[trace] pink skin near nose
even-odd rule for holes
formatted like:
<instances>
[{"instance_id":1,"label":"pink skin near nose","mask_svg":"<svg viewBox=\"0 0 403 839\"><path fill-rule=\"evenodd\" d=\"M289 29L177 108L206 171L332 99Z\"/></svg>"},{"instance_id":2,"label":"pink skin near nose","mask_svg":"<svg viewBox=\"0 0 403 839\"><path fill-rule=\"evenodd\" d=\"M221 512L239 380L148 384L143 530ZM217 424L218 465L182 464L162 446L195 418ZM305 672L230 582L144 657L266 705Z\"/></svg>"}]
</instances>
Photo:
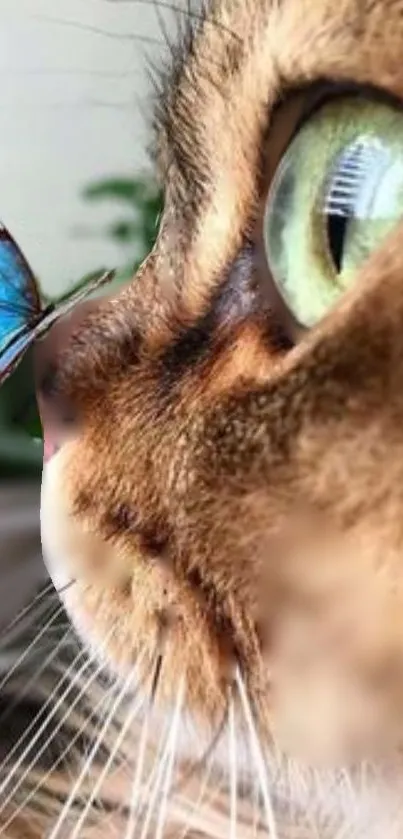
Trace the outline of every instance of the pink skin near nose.
<instances>
[{"instance_id":1,"label":"pink skin near nose","mask_svg":"<svg viewBox=\"0 0 403 839\"><path fill-rule=\"evenodd\" d=\"M57 451L58 447L54 441L50 440L45 436L44 441L44 462L46 463Z\"/></svg>"},{"instance_id":2,"label":"pink skin near nose","mask_svg":"<svg viewBox=\"0 0 403 839\"><path fill-rule=\"evenodd\" d=\"M87 315L99 307L104 298L99 298L79 303L70 314L56 322L45 338L38 342L35 348L35 375L37 386L37 402L43 430L44 444L44 464L49 461L71 435L72 429L65 426L60 396L47 393L40 387L50 368L56 366L62 356L73 333L79 329Z\"/></svg>"}]
</instances>

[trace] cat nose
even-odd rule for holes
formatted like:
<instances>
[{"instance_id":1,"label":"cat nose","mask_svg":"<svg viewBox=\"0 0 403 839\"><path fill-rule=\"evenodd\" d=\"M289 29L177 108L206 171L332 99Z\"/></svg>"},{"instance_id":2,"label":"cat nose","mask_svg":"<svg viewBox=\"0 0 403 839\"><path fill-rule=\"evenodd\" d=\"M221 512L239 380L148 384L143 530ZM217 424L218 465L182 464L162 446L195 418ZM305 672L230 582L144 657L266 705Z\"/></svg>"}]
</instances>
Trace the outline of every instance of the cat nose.
<instances>
[{"instance_id":1,"label":"cat nose","mask_svg":"<svg viewBox=\"0 0 403 839\"><path fill-rule=\"evenodd\" d=\"M89 300L79 304L67 315L56 322L44 338L37 343L34 350L34 371L37 402L43 431L44 447L44 462L48 461L61 447L67 440L72 438L77 431L79 419L70 395L68 399L61 388L58 373L62 357L73 333L77 332L85 318L100 304L98 300Z\"/></svg>"}]
</instances>

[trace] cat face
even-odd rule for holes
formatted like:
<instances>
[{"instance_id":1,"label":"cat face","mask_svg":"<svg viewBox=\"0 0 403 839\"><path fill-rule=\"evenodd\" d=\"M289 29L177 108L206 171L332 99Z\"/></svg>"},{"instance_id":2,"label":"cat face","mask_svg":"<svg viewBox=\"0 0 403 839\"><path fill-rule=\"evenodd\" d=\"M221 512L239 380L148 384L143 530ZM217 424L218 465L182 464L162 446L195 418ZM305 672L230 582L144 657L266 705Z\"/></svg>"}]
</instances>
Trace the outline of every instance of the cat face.
<instances>
[{"instance_id":1,"label":"cat face","mask_svg":"<svg viewBox=\"0 0 403 839\"><path fill-rule=\"evenodd\" d=\"M62 336L57 325L38 357L38 392L50 449L43 476L41 521L43 546L49 569L85 642L123 678L135 666L144 691L151 691L156 660L160 665L157 703L170 708L181 683L187 708L200 725L216 725L233 699L240 714L244 687L261 730L292 754L343 762L393 753L403 741L403 263L399 200L399 123L402 96L403 1L299 0L220 1L193 33L176 62L157 108L157 160L165 192L165 207L156 246L130 285L121 294L78 312ZM335 177L364 136L375 153L386 147L397 167L384 188L385 201L397 189L394 224L384 224L384 215L343 211L363 220L364 232L334 228L335 209L318 214L316 191L331 202L346 182ZM332 265L332 289L325 288L319 306L303 317ZM276 184L281 172L291 172L282 206ZM376 162L356 175L361 189L376 169ZM268 259L267 228L274 223L271 252Z\"/></svg>"}]
</instances>

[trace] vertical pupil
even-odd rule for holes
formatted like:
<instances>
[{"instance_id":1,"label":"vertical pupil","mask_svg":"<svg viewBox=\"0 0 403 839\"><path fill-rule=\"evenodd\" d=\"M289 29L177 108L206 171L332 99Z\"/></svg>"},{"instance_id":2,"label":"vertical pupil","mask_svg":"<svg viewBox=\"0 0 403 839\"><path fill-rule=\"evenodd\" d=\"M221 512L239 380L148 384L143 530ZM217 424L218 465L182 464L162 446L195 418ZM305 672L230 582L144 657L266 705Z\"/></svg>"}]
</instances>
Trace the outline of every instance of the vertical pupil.
<instances>
[{"instance_id":1,"label":"vertical pupil","mask_svg":"<svg viewBox=\"0 0 403 839\"><path fill-rule=\"evenodd\" d=\"M363 183L367 175L369 160L365 141L358 140L342 152L336 162L327 186L324 210L327 221L327 232L330 252L336 269L339 274L342 267L343 250L345 235L349 219L356 215L357 203Z\"/></svg>"},{"instance_id":2,"label":"vertical pupil","mask_svg":"<svg viewBox=\"0 0 403 839\"><path fill-rule=\"evenodd\" d=\"M335 215L328 215L327 220L327 231L330 251L333 261L338 273L341 273L344 240L347 224L347 216Z\"/></svg>"}]
</instances>

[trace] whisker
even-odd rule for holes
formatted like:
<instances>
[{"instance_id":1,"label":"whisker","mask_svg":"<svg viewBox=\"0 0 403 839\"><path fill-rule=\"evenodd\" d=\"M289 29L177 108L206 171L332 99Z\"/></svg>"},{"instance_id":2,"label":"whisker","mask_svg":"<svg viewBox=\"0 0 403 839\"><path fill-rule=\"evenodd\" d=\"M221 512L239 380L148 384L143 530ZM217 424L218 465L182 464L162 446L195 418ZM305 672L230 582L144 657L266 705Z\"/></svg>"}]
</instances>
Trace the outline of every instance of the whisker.
<instances>
[{"instance_id":1,"label":"whisker","mask_svg":"<svg viewBox=\"0 0 403 839\"><path fill-rule=\"evenodd\" d=\"M96 704L90 717L84 721L80 728L75 733L72 739L67 745L56 759L52 765L40 779L34 788L12 814L0 831L0 836L6 830L36 795L41 788L59 765L65 758L83 734L92 718L97 716L98 712L103 705L107 705L115 687L112 685L106 694L101 697Z\"/></svg>"},{"instance_id":2,"label":"whisker","mask_svg":"<svg viewBox=\"0 0 403 839\"><path fill-rule=\"evenodd\" d=\"M66 632L70 629L72 631L71 625L69 621L66 620L62 623L57 622L54 626L52 626L47 630L45 639L46 641L49 637L53 637L59 635L60 637L60 632Z\"/></svg>"},{"instance_id":3,"label":"whisker","mask_svg":"<svg viewBox=\"0 0 403 839\"><path fill-rule=\"evenodd\" d=\"M236 747L235 726L234 703L233 697L231 696L229 704L228 719L229 725L228 729L229 751L230 788L230 839L236 839L237 833L237 760Z\"/></svg>"},{"instance_id":4,"label":"whisker","mask_svg":"<svg viewBox=\"0 0 403 839\"><path fill-rule=\"evenodd\" d=\"M59 589L55 589L56 594L60 596L70 589L72 586L76 584L76 581L77 580L73 579L69 581Z\"/></svg>"},{"instance_id":5,"label":"whisker","mask_svg":"<svg viewBox=\"0 0 403 839\"><path fill-rule=\"evenodd\" d=\"M157 692L160 678L161 674L162 663L163 657L161 652L157 656L156 664L152 682L151 691L151 704L152 706L155 702Z\"/></svg>"},{"instance_id":6,"label":"whisker","mask_svg":"<svg viewBox=\"0 0 403 839\"><path fill-rule=\"evenodd\" d=\"M133 111L133 101L127 100L122 100L114 102L98 100L87 97L73 101L62 101L43 103L33 102L27 99L24 103L25 108L32 106L38 111L46 111L66 109L83 108L89 109L90 108L107 108L115 110L129 110ZM6 103L2 103L2 109L14 107L14 103Z\"/></svg>"},{"instance_id":7,"label":"whisker","mask_svg":"<svg viewBox=\"0 0 403 839\"><path fill-rule=\"evenodd\" d=\"M34 598L31 602L22 609L0 633L0 641L2 641L5 636L9 634L14 627L27 615L36 607L40 605L46 597L48 595L55 589L53 585L50 581Z\"/></svg>"},{"instance_id":8,"label":"whisker","mask_svg":"<svg viewBox=\"0 0 403 839\"><path fill-rule=\"evenodd\" d=\"M101 789L107 775L114 762L124 740L145 700L144 696L139 696L132 708L128 713L119 735L105 765L103 770L100 774L89 797L85 807L71 835L70 839L79 839L79 832L86 819L92 804ZM144 652L139 663L137 663L134 671L124 685L124 690L123 695L118 698L119 704L122 702L129 691L133 682L137 676L140 664L144 657ZM117 709L115 705L111 713L114 714ZM102 730L99 737L102 738L104 733ZM89 762L92 760L90 755Z\"/></svg>"},{"instance_id":9,"label":"whisker","mask_svg":"<svg viewBox=\"0 0 403 839\"><path fill-rule=\"evenodd\" d=\"M227 705L222 719L217 730L205 751L200 758L196 759L189 769L183 772L181 777L175 787L175 792L181 791L188 783L192 778L196 772L203 768L212 755L222 737L225 730L228 718L228 705Z\"/></svg>"},{"instance_id":10,"label":"whisker","mask_svg":"<svg viewBox=\"0 0 403 839\"><path fill-rule=\"evenodd\" d=\"M31 651L45 634L49 628L56 620L59 615L64 611L63 606L59 606L48 621L45 624L35 637L26 648L0 682L0 693L16 671L25 660Z\"/></svg>"},{"instance_id":11,"label":"whisker","mask_svg":"<svg viewBox=\"0 0 403 839\"><path fill-rule=\"evenodd\" d=\"M252 839L256 839L259 830L260 820L260 812L261 808L260 795L260 789L259 780L257 780L253 787L253 798L254 802L253 804L252 835Z\"/></svg>"},{"instance_id":12,"label":"whisker","mask_svg":"<svg viewBox=\"0 0 403 839\"><path fill-rule=\"evenodd\" d=\"M95 656L87 659L52 708L51 712L45 719L14 765L10 773L0 785L0 795L5 791L23 762L45 730L50 721L55 715L69 694L80 680L85 671L94 664ZM0 808L0 815L8 805L35 764L46 750L72 711L77 705L93 682L97 679L104 669L104 665L102 662L91 675L63 716L33 759L26 768L24 773L19 779L3 804ZM8 754L0 767L1 772L24 741L43 713L43 708L20 737ZM59 684L60 685L87 651L83 650L78 654ZM114 624L107 634L103 647L107 644L115 629ZM49 696L48 704L53 698Z\"/></svg>"},{"instance_id":13,"label":"whisker","mask_svg":"<svg viewBox=\"0 0 403 839\"><path fill-rule=\"evenodd\" d=\"M97 670L93 673L74 700L62 718L57 724L45 742L36 754L33 760L29 763L24 772L15 785L13 789L0 809L0 815L14 797L35 765L42 755L47 749L54 738L63 726L73 710L77 705L91 685L103 670L104 665L100 664ZM34 742L29 744L22 757L13 769L9 779L10 780L23 761L26 755L32 748ZM50 720L45 720L44 725L36 735L34 741L39 737ZM87 665L91 663L87 661Z\"/></svg>"},{"instance_id":14,"label":"whisker","mask_svg":"<svg viewBox=\"0 0 403 839\"><path fill-rule=\"evenodd\" d=\"M152 679L150 697L147 710L144 717L140 738L135 772L130 799L130 806L128 820L125 835L125 839L132 839L134 836L134 831L136 824L139 804L140 802L140 786L142 778L145 759L146 748L148 737L150 719L153 708L159 680L161 672L161 654L157 652ZM155 772L152 770L149 780L149 786L153 785L152 784ZM155 763L158 765L158 755Z\"/></svg>"},{"instance_id":15,"label":"whisker","mask_svg":"<svg viewBox=\"0 0 403 839\"><path fill-rule=\"evenodd\" d=\"M172 777L174 766L179 728L185 693L185 678L183 675L179 686L177 700L174 712L170 736L169 752L164 781L162 789L162 797L155 835L155 839L163 839L163 835L169 794L171 786Z\"/></svg>"},{"instance_id":16,"label":"whisker","mask_svg":"<svg viewBox=\"0 0 403 839\"><path fill-rule=\"evenodd\" d=\"M189 20L194 20L200 23L206 23L215 27L224 33L229 35L236 40L240 42L241 38L232 30L220 21L216 20L214 17L201 13L196 12L194 9L189 8L189 3L186 9L172 3L162 2L159 0L152 0L152 3L147 0L105 0L111 4L118 3L131 3L139 5L144 5L148 6L153 5L158 8L174 12L175 14L182 15Z\"/></svg>"},{"instance_id":17,"label":"whisker","mask_svg":"<svg viewBox=\"0 0 403 839\"><path fill-rule=\"evenodd\" d=\"M179 839L185 839L190 828L195 815L200 811L203 800L204 800L208 784L210 779L213 762L213 756L211 752L207 765L206 763L206 770L203 778L201 782L200 790L197 799L192 802L191 810Z\"/></svg>"},{"instance_id":18,"label":"whisker","mask_svg":"<svg viewBox=\"0 0 403 839\"><path fill-rule=\"evenodd\" d=\"M81 677L87 668L94 662L87 660L74 677L53 707L51 712L45 719L14 765L10 773L0 785L0 795L5 791L27 756L36 744L51 720L52 720L70 692L74 689L76 683ZM49 745L62 726L73 709L77 704L94 679L102 671L103 667L101 664L98 669L90 678L73 702L46 741L35 755L33 759L28 765L24 774L17 782L7 799L0 808L0 815L18 790L27 775ZM13 754L27 737L29 730L36 724L36 719L34 719L6 757L4 761L5 765L9 762Z\"/></svg>"},{"instance_id":19,"label":"whisker","mask_svg":"<svg viewBox=\"0 0 403 839\"><path fill-rule=\"evenodd\" d=\"M131 793L131 802L126 830L125 833L125 839L129 839L134 835L133 831L135 824L137 809L138 797L138 793L143 772L145 756L146 746L148 738L150 713L149 715L148 710L144 717L138 748L138 755L136 765L136 770Z\"/></svg>"},{"instance_id":20,"label":"whisker","mask_svg":"<svg viewBox=\"0 0 403 839\"><path fill-rule=\"evenodd\" d=\"M118 71L97 69L85 68L59 68L55 67L39 68L33 68L15 69L1 68L0 72L1 76L23 77L42 76L84 76L117 79L132 79L136 74L134 70ZM14 422L22 419L24 415L15 415L13 418ZM29 407L34 403L34 399L30 399Z\"/></svg>"},{"instance_id":21,"label":"whisker","mask_svg":"<svg viewBox=\"0 0 403 839\"><path fill-rule=\"evenodd\" d=\"M59 654L60 650L67 642L69 635L74 635L70 626L51 651L39 668L25 685L23 690L17 694L13 701L4 712L0 716L0 725L5 722L9 716L27 695L35 684L37 684L41 676L48 668Z\"/></svg>"},{"instance_id":22,"label":"whisker","mask_svg":"<svg viewBox=\"0 0 403 839\"><path fill-rule=\"evenodd\" d=\"M0 642L8 643L12 635L12 631L23 622L25 618L30 617L29 629L32 625L32 621L38 622L43 619L47 611L54 606L54 601L59 602L60 596L73 585L77 582L73 579L66 584L60 590L56 590L52 582L48 583L34 598L31 602L26 605L12 620L12 621L3 628L0 634Z\"/></svg>"},{"instance_id":23,"label":"whisker","mask_svg":"<svg viewBox=\"0 0 403 839\"><path fill-rule=\"evenodd\" d=\"M104 29L88 24L73 20L57 18L42 14L35 14L31 16L33 19L49 23L71 27L97 35L114 40L127 41L138 41L147 44L162 46L161 40L149 36L133 33L119 33Z\"/></svg>"},{"instance_id":24,"label":"whisker","mask_svg":"<svg viewBox=\"0 0 403 839\"><path fill-rule=\"evenodd\" d=\"M0 765L0 776L3 771L16 752L27 738L39 721L53 701L54 695L65 681L69 678L71 672L76 666L78 662L85 654L82 649L77 655L65 673L63 673L59 681L54 688L51 695L48 698L45 704L35 716L31 722L6 756ZM4 785L0 784L0 794L2 793ZM76 673L77 679L80 675L80 673ZM74 685L69 682L69 688Z\"/></svg>"},{"instance_id":25,"label":"whisker","mask_svg":"<svg viewBox=\"0 0 403 839\"><path fill-rule=\"evenodd\" d=\"M170 783L173 765L174 751L178 734L178 730L184 695L185 681L183 676L179 686L177 700L174 711L165 746L158 765L154 784L149 796L148 805L142 830L139 839L146 839L153 813L159 791L165 775L165 783L168 779L168 793ZM161 837L161 817L166 813L166 795L164 795L162 801L160 815L157 824L157 830L156 839Z\"/></svg>"},{"instance_id":26,"label":"whisker","mask_svg":"<svg viewBox=\"0 0 403 839\"><path fill-rule=\"evenodd\" d=\"M88 773L109 726L138 675L139 666L144 657L144 653L136 666L129 674L122 687L106 718L97 738L61 812L59 818L48 839L56 839L67 816L71 805L75 798L85 777ZM78 839L80 830L86 819L93 802L101 788L114 761L129 728L138 712L143 700L141 699L139 705L138 701L129 713L103 770L100 774L89 797L85 807L69 839Z\"/></svg>"},{"instance_id":27,"label":"whisker","mask_svg":"<svg viewBox=\"0 0 403 839\"><path fill-rule=\"evenodd\" d=\"M236 673L236 681L246 722L248 728L253 755L259 779L269 834L273 839L278 839L275 817L268 787L268 783L266 775L266 769L258 737L242 675L238 666Z\"/></svg>"}]
</instances>

